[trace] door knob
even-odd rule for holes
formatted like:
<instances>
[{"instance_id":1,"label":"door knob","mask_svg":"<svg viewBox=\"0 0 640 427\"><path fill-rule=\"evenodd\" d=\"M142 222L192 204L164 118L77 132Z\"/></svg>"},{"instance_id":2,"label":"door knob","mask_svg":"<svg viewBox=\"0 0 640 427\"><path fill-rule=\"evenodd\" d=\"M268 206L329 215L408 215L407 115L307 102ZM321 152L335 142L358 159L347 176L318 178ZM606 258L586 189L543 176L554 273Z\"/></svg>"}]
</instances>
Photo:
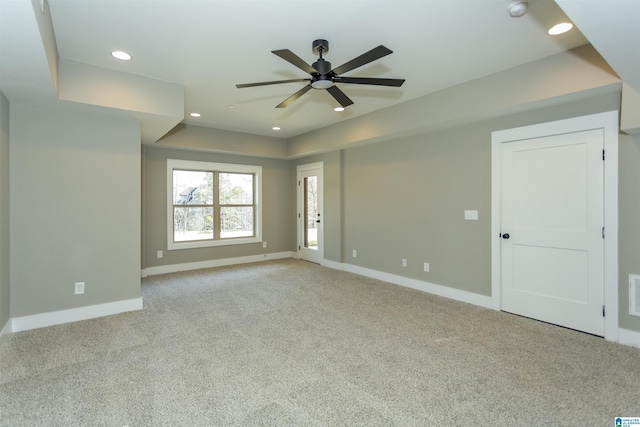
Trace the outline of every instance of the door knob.
<instances>
[{"instance_id":1,"label":"door knob","mask_svg":"<svg viewBox=\"0 0 640 427\"><path fill-rule=\"evenodd\" d=\"M505 234L502 234L502 238L505 239L509 239L510 237L511 236L507 233L503 233Z\"/></svg>"}]
</instances>

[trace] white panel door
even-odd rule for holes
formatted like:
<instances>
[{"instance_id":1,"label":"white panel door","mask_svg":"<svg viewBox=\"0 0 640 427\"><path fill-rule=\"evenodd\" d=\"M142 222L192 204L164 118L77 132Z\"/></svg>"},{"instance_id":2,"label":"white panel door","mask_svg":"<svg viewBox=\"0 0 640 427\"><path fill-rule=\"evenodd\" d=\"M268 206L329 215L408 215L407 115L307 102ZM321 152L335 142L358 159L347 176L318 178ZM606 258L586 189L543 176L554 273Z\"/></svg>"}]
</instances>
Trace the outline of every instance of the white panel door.
<instances>
[{"instance_id":1,"label":"white panel door","mask_svg":"<svg viewBox=\"0 0 640 427\"><path fill-rule=\"evenodd\" d=\"M508 142L501 145L502 223L502 310L602 336L604 332L603 304L604 298L603 187L603 152L604 138L601 129Z\"/></svg>"},{"instance_id":2,"label":"white panel door","mask_svg":"<svg viewBox=\"0 0 640 427\"><path fill-rule=\"evenodd\" d=\"M300 259L320 264L324 258L323 245L323 218L322 214L323 198L323 163L320 162L311 164L298 166L297 170L298 188L298 251Z\"/></svg>"}]
</instances>

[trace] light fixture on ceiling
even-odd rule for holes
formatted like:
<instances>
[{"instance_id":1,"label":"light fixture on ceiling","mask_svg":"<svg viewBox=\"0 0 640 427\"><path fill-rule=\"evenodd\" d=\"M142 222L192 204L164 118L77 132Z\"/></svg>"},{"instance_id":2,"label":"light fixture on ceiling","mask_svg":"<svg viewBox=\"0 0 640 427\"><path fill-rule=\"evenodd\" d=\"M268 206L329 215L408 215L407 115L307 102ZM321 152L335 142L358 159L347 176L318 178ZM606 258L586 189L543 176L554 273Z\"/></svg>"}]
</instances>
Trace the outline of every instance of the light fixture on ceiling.
<instances>
[{"instance_id":1,"label":"light fixture on ceiling","mask_svg":"<svg viewBox=\"0 0 640 427\"><path fill-rule=\"evenodd\" d=\"M334 84L332 80L330 79L320 79L311 82L311 87L315 89L327 89L333 86Z\"/></svg>"},{"instance_id":2,"label":"light fixture on ceiling","mask_svg":"<svg viewBox=\"0 0 640 427\"><path fill-rule=\"evenodd\" d=\"M277 126L275 126L271 128L273 129L271 130L277 131L281 130L281 128Z\"/></svg>"},{"instance_id":3,"label":"light fixture on ceiling","mask_svg":"<svg viewBox=\"0 0 640 427\"><path fill-rule=\"evenodd\" d=\"M341 112L345 110L345 108L343 107L336 107L335 106L334 111L339 112Z\"/></svg>"},{"instance_id":4,"label":"light fixture on ceiling","mask_svg":"<svg viewBox=\"0 0 640 427\"><path fill-rule=\"evenodd\" d=\"M521 17L526 14L526 13L528 9L528 3L526 2L515 2L510 5L508 9L509 11L509 15L512 17L517 18Z\"/></svg>"},{"instance_id":5,"label":"light fixture on ceiling","mask_svg":"<svg viewBox=\"0 0 640 427\"><path fill-rule=\"evenodd\" d=\"M563 34L569 31L573 28L573 24L572 24L568 22L564 22L555 25L551 28L548 30L548 34L551 35L558 35Z\"/></svg>"},{"instance_id":6,"label":"light fixture on ceiling","mask_svg":"<svg viewBox=\"0 0 640 427\"><path fill-rule=\"evenodd\" d=\"M196 118L201 117L201 114L196 112L191 112L193 113L188 114L192 117Z\"/></svg>"},{"instance_id":7,"label":"light fixture on ceiling","mask_svg":"<svg viewBox=\"0 0 640 427\"><path fill-rule=\"evenodd\" d=\"M126 52L117 50L119 51L112 51L111 54L114 58L125 61L128 61L132 59L132 56Z\"/></svg>"}]
</instances>

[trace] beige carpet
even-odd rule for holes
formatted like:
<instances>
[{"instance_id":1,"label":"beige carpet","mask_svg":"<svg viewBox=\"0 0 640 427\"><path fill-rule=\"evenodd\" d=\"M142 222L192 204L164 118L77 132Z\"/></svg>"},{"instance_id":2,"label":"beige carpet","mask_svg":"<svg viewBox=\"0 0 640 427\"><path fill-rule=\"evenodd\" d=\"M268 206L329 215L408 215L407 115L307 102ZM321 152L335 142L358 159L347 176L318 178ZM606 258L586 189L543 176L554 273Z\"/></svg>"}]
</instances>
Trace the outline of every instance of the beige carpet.
<instances>
[{"instance_id":1,"label":"beige carpet","mask_svg":"<svg viewBox=\"0 0 640 427\"><path fill-rule=\"evenodd\" d=\"M14 334L0 344L0 425L5 426L335 426L502 426L613 426L615 416L640 416L640 349L622 346L592 336L495 311L488 310L301 261L285 260L150 277L142 281L145 310Z\"/></svg>"}]
</instances>

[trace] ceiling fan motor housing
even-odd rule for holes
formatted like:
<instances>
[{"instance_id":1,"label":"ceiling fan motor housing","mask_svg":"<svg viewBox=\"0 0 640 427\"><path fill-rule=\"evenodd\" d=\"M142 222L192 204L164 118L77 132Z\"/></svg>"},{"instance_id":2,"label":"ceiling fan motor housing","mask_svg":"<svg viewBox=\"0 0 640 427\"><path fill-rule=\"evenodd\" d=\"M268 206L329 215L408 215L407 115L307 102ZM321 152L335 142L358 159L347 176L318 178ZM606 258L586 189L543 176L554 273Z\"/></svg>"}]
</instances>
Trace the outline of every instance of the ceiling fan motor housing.
<instances>
[{"instance_id":1,"label":"ceiling fan motor housing","mask_svg":"<svg viewBox=\"0 0 640 427\"><path fill-rule=\"evenodd\" d=\"M329 74L332 69L331 67L331 63L321 58L319 60L312 64L312 66L320 75L325 75Z\"/></svg>"}]
</instances>

